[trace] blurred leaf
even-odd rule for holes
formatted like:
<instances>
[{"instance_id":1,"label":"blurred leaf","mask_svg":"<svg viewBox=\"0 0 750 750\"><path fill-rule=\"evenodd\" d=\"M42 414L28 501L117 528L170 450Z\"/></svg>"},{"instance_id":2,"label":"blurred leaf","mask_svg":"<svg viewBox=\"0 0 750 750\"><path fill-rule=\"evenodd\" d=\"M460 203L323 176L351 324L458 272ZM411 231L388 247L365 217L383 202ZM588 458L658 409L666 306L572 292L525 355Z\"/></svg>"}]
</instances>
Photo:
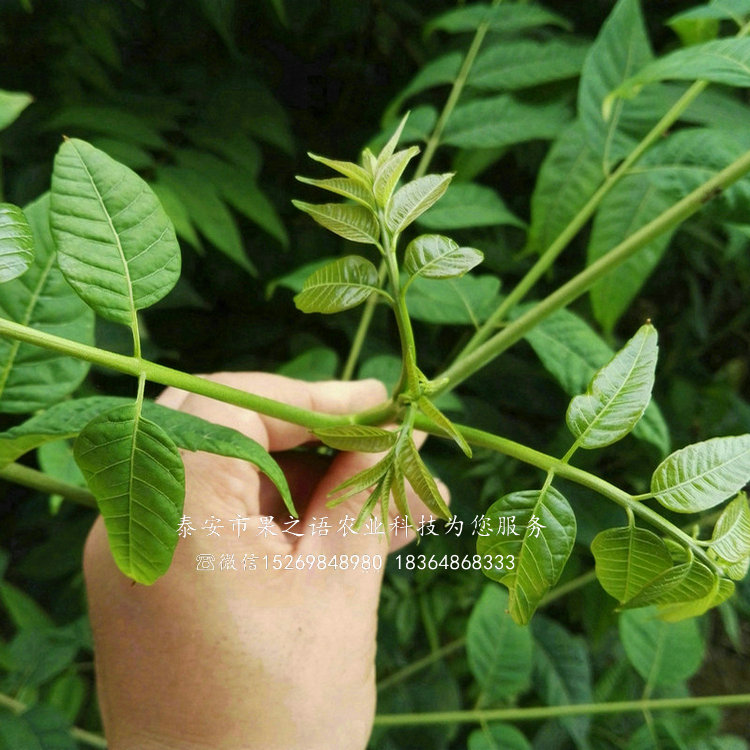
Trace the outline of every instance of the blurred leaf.
<instances>
[{"instance_id":1,"label":"blurred leaf","mask_svg":"<svg viewBox=\"0 0 750 750\"><path fill-rule=\"evenodd\" d=\"M311 382L335 378L339 363L339 356L334 350L327 347L317 346L309 349L278 367L276 371L278 374Z\"/></svg>"},{"instance_id":2,"label":"blurred leaf","mask_svg":"<svg viewBox=\"0 0 750 750\"><path fill-rule=\"evenodd\" d=\"M151 188L175 227L176 234L187 242L194 248L199 251L203 250L201 242L194 228L187 208L178 195L166 184L159 182L151 183Z\"/></svg>"},{"instance_id":3,"label":"blurred leaf","mask_svg":"<svg viewBox=\"0 0 750 750\"><path fill-rule=\"evenodd\" d=\"M438 279L453 278L461 276L482 262L484 257L482 253L474 248L464 247L459 247L457 243L445 236L432 234L433 235L420 235L409 243L405 251L403 266L404 270L411 276L421 276L425 278Z\"/></svg>"},{"instance_id":4,"label":"blurred leaf","mask_svg":"<svg viewBox=\"0 0 750 750\"><path fill-rule=\"evenodd\" d=\"M371 262L359 256L346 256L315 271L305 282L302 289L294 298L298 309L306 313L317 312L330 314L352 308L364 302L372 293L377 291L378 277L377 269Z\"/></svg>"},{"instance_id":5,"label":"blurred leaf","mask_svg":"<svg viewBox=\"0 0 750 750\"><path fill-rule=\"evenodd\" d=\"M417 219L417 223L429 229L437 230L469 228L485 226L497 226L504 225L524 228L525 224L509 210L498 194L492 188L472 183L453 183L448 189L439 202Z\"/></svg>"},{"instance_id":6,"label":"blurred leaf","mask_svg":"<svg viewBox=\"0 0 750 750\"><path fill-rule=\"evenodd\" d=\"M452 173L427 175L404 185L392 196L386 217L386 223L393 233L399 233L433 205L445 193L452 178Z\"/></svg>"},{"instance_id":7,"label":"blurred leaf","mask_svg":"<svg viewBox=\"0 0 750 750\"><path fill-rule=\"evenodd\" d=\"M24 686L35 687L47 682L72 664L80 647L79 639L68 630L62 628L44 627L34 627L20 630L8 644L8 654L10 662L10 673L7 678L15 691Z\"/></svg>"},{"instance_id":8,"label":"blurred leaf","mask_svg":"<svg viewBox=\"0 0 750 750\"><path fill-rule=\"evenodd\" d=\"M676 22L682 20L717 19L728 19L735 20L738 25L742 25L743 19L750 14L750 0L713 0L710 3L692 8L676 15L669 19L668 24L672 25Z\"/></svg>"},{"instance_id":9,"label":"blurred leaf","mask_svg":"<svg viewBox=\"0 0 750 750\"><path fill-rule=\"evenodd\" d=\"M32 263L34 258L34 243L31 229L22 209L12 204L0 203L0 284L16 278L24 273Z\"/></svg>"},{"instance_id":10,"label":"blurred leaf","mask_svg":"<svg viewBox=\"0 0 750 750\"><path fill-rule=\"evenodd\" d=\"M33 101L33 97L29 94L22 92L13 92L0 89L0 130L7 128L10 124L16 120L24 109Z\"/></svg>"},{"instance_id":11,"label":"blurred leaf","mask_svg":"<svg viewBox=\"0 0 750 750\"><path fill-rule=\"evenodd\" d=\"M236 52L236 47L233 33L235 9L236 4L235 0L197 0L205 16L217 32L228 48L232 53Z\"/></svg>"},{"instance_id":12,"label":"blurred leaf","mask_svg":"<svg viewBox=\"0 0 750 750\"><path fill-rule=\"evenodd\" d=\"M533 644L530 630L516 624L508 613L508 596L505 590L495 584L485 584L481 595L474 607L470 616L466 633L466 648L470 668L489 702L496 702L523 692L528 688L531 679Z\"/></svg>"},{"instance_id":13,"label":"blurred leaf","mask_svg":"<svg viewBox=\"0 0 750 750\"><path fill-rule=\"evenodd\" d=\"M291 202L300 210L308 214L319 224L333 233L351 241L360 243L378 245L379 241L380 229L376 218L372 210L361 205L340 204L336 203L322 204L312 204L297 200Z\"/></svg>"},{"instance_id":14,"label":"blurred leaf","mask_svg":"<svg viewBox=\"0 0 750 750\"><path fill-rule=\"evenodd\" d=\"M486 23L491 30L507 35L511 35L525 30L547 25L554 25L569 29L570 23L564 18L536 5L494 5L475 3L442 14L427 24L424 33L430 33L435 30L441 30L450 33L458 33L474 31L481 24Z\"/></svg>"},{"instance_id":15,"label":"blurred leaf","mask_svg":"<svg viewBox=\"0 0 750 750\"><path fill-rule=\"evenodd\" d=\"M26 593L7 581L0 581L0 601L14 626L20 630L35 628L53 627L54 623L47 613Z\"/></svg>"},{"instance_id":16,"label":"blurred leaf","mask_svg":"<svg viewBox=\"0 0 750 750\"><path fill-rule=\"evenodd\" d=\"M531 750L531 746L525 736L516 728L510 725L497 723L489 723L484 728L474 730L468 738L468 750Z\"/></svg>"},{"instance_id":17,"label":"blurred leaf","mask_svg":"<svg viewBox=\"0 0 750 750\"><path fill-rule=\"evenodd\" d=\"M417 278L410 287L407 297L407 307L412 318L434 324L468 324L477 326L489 317L499 302L500 281L495 275L467 275L457 279L439 280Z\"/></svg>"},{"instance_id":18,"label":"blurred leaf","mask_svg":"<svg viewBox=\"0 0 750 750\"><path fill-rule=\"evenodd\" d=\"M149 152L137 144L110 137L102 136L98 137L92 137L89 141L92 146L107 153L110 157L134 170L144 170L153 167L154 163L154 158Z\"/></svg>"},{"instance_id":19,"label":"blurred leaf","mask_svg":"<svg viewBox=\"0 0 750 750\"><path fill-rule=\"evenodd\" d=\"M43 705L35 705L19 715L15 715L4 712L0 712L0 746L20 750L77 750L78 746L71 733L71 727L65 716L51 706Z\"/></svg>"},{"instance_id":20,"label":"blurred leaf","mask_svg":"<svg viewBox=\"0 0 750 750\"><path fill-rule=\"evenodd\" d=\"M70 722L74 722L80 712L87 693L87 681L73 669L69 669L57 677L50 685L46 703L59 711Z\"/></svg>"}]
</instances>

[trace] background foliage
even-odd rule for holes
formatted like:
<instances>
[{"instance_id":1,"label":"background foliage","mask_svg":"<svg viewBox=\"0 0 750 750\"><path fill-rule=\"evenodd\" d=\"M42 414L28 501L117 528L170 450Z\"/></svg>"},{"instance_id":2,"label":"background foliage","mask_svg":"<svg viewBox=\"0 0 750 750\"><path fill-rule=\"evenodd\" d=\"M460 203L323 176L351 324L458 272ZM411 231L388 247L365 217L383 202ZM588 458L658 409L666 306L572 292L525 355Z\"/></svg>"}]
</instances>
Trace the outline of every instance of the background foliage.
<instances>
[{"instance_id":1,"label":"background foliage","mask_svg":"<svg viewBox=\"0 0 750 750\"><path fill-rule=\"evenodd\" d=\"M255 368L309 378L335 377L343 368L360 315L302 316L291 301L306 275L297 269L350 251L291 206L290 198L317 200L314 191L293 178L310 172L305 151L350 159L396 124L398 113L409 106L411 136L430 134L472 35L444 13L455 4L433 0L209 2L60 0L46 3L6 0L0 3L0 89L29 92L34 100L0 136L2 199L24 206L46 190L61 133L86 139L139 172L151 183L174 222L183 250L183 276L168 297L142 314L145 356L189 372ZM568 596L552 601L527 630L505 618L506 593L477 572L400 571L390 564L383 592L378 650L381 713L511 705L546 705L747 690L747 672L742 673L750 592L742 582L733 601L700 620L671 625L653 624L638 610L616 617L611 599L596 585L577 585ZM614 449L578 456L581 465L636 493L648 491L646 466L654 466L673 447L721 435L750 432L748 380L748 230L731 205L720 222L700 215L678 229L667 246L651 248L656 272L627 298L611 287L576 303L571 314L550 321L438 404L455 418L554 454L566 449L562 416L569 396L584 388L594 368L574 355L544 361L545 339L555 338L554 325L579 327L584 344L591 326L617 348L649 317L659 329L661 353L654 393L669 433L653 428L650 439L627 438ZM446 199L422 219L422 230L449 231L462 244L483 249L486 259L477 276L452 282L450 295L421 280L410 300L422 370L437 373L486 316L561 227L555 215L534 216L535 184L548 149L581 148L581 135L566 127L572 120L583 57L615 3L549 0L547 22L507 35L491 29L483 50L513 49L528 62L515 81L507 71L499 84L491 78L502 58L480 58L429 168L458 173ZM99 729L79 558L92 513L11 485L1 485L0 534L0 691L38 707L16 719L0 713L0 743L29 732L67 735L67 723ZM409 729L376 728L372 748L648 748L742 748L744 741L716 738L729 732L750 738L743 719L709 710L654 715L650 728L641 714L485 725L479 730L448 723ZM538 472L499 455L478 451L470 464L450 444L433 441L425 454L432 469L452 487L454 513L465 522L463 534L425 537L420 554L474 554L471 520L506 492L539 486ZM648 188L638 174L628 179L534 290L538 298L662 208L658 194L640 216L633 208ZM588 546L599 529L622 522L622 513L580 488L564 484L579 523L578 543L562 583L586 574L593 564ZM397 335L389 315L378 309L356 373L394 383L398 376ZM705 125L743 123L745 95L712 88L691 121ZM651 42L660 53L679 46L679 38L663 22L692 2L645 2L643 6ZM95 368L78 393L132 393L132 380ZM43 469L76 481L66 444L52 444L38 456ZM129 353L128 333L98 319L94 338L99 346ZM568 198L573 201L588 189L584 169ZM1 429L22 421L17 413L3 413ZM741 151L750 137L738 124L734 129ZM706 152L715 155L728 144L707 141ZM424 657L424 669L401 671ZM633 135L646 132L633 114ZM665 642L668 658L653 665Z\"/></svg>"}]
</instances>

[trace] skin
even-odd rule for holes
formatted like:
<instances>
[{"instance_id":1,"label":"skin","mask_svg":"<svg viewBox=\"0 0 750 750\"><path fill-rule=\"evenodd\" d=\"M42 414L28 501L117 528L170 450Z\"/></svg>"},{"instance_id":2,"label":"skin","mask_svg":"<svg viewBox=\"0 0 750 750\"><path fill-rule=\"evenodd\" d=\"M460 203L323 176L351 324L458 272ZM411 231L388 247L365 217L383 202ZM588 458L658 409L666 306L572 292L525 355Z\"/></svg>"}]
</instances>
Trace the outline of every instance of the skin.
<instances>
[{"instance_id":1,"label":"skin","mask_svg":"<svg viewBox=\"0 0 750 750\"><path fill-rule=\"evenodd\" d=\"M327 493L341 482L377 461L378 455L343 453L331 460L312 453L288 452L312 439L308 429L175 389L167 389L158 400L163 404L239 430L276 455L288 479L301 521L295 530L305 535L259 536L260 516L274 516L280 522L289 518L274 487L247 462L201 453L183 452L186 476L185 514L197 530L180 539L171 569L152 586L135 585L118 571L111 557L101 517L94 523L85 547L84 567L95 646L98 696L110 750L363 750L371 732L376 700L374 659L378 604L384 564L380 570L242 570L244 554L385 555L412 540L401 532L388 543L379 535L341 535L338 521L355 517L367 494L360 494L333 508L326 508ZM222 373L209 378L307 409L334 414L353 412L375 406L387 397L379 381L308 383L262 373ZM216 570L196 571L196 554L214 553ZM207 535L202 523L212 515L221 519L220 537ZM325 516L331 527L327 535L312 535L308 524ZM217 562L223 553L234 554L237 570L219 571ZM430 513L411 492L408 500L415 519ZM229 523L237 515L251 518L241 535Z\"/></svg>"}]
</instances>

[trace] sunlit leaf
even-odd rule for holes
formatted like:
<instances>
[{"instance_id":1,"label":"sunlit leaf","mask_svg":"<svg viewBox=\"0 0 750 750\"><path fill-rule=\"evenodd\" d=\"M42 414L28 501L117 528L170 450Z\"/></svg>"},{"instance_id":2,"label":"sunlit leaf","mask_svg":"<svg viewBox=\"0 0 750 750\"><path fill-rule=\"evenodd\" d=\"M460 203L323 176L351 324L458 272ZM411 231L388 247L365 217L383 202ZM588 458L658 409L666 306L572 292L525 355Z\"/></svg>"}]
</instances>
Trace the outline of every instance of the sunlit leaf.
<instances>
[{"instance_id":1,"label":"sunlit leaf","mask_svg":"<svg viewBox=\"0 0 750 750\"><path fill-rule=\"evenodd\" d=\"M308 152L308 156L315 161L323 164L345 176L350 178L357 182L366 189L370 189L372 185L372 178L367 171L355 163L330 159Z\"/></svg>"},{"instance_id":2,"label":"sunlit leaf","mask_svg":"<svg viewBox=\"0 0 750 750\"><path fill-rule=\"evenodd\" d=\"M400 188L392 197L386 219L389 229L395 233L399 233L433 205L445 192L453 176L452 172L439 175L435 174L422 177L408 183Z\"/></svg>"},{"instance_id":3,"label":"sunlit leaf","mask_svg":"<svg viewBox=\"0 0 750 750\"><path fill-rule=\"evenodd\" d=\"M644 325L614 357L611 361L596 373L586 393L575 397L570 403L566 416L567 424L581 447L590 449L603 447L617 441L630 432L642 416L651 399L658 351L656 330L650 325Z\"/></svg>"},{"instance_id":4,"label":"sunlit leaf","mask_svg":"<svg viewBox=\"0 0 750 750\"><path fill-rule=\"evenodd\" d=\"M377 155L376 166L378 171L383 168L386 162L390 161L401 138L408 119L410 114L408 111L402 118L392 135Z\"/></svg>"},{"instance_id":5,"label":"sunlit leaf","mask_svg":"<svg viewBox=\"0 0 750 750\"><path fill-rule=\"evenodd\" d=\"M296 200L291 201L299 209L307 213L319 224L330 231L351 241L368 244L378 244L380 231L377 220L371 210L361 205L333 204L311 204Z\"/></svg>"},{"instance_id":6,"label":"sunlit leaf","mask_svg":"<svg viewBox=\"0 0 750 750\"><path fill-rule=\"evenodd\" d=\"M750 556L750 509L746 493L741 491L735 499L726 506L716 523L711 540L711 548L721 559L731 563L736 563Z\"/></svg>"},{"instance_id":7,"label":"sunlit leaf","mask_svg":"<svg viewBox=\"0 0 750 750\"><path fill-rule=\"evenodd\" d=\"M410 148L402 150L394 154L378 168L374 179L373 192L378 202L382 206L386 206L394 190L406 167L413 157L419 153L419 148L415 146Z\"/></svg>"},{"instance_id":8,"label":"sunlit leaf","mask_svg":"<svg viewBox=\"0 0 750 750\"><path fill-rule=\"evenodd\" d=\"M362 186L359 182L347 177L340 177L324 179L314 179L298 176L295 178L301 182L332 192L354 201L364 207L373 210L375 207L371 191Z\"/></svg>"},{"instance_id":9,"label":"sunlit leaf","mask_svg":"<svg viewBox=\"0 0 750 750\"><path fill-rule=\"evenodd\" d=\"M688 446L668 456L656 469L651 479L651 492L664 507L677 512L697 512L717 505L739 491L750 478L750 435L719 437Z\"/></svg>"},{"instance_id":10,"label":"sunlit leaf","mask_svg":"<svg viewBox=\"0 0 750 750\"><path fill-rule=\"evenodd\" d=\"M477 552L481 555L503 556L502 564L496 561L491 569L483 568L485 575L507 586L510 593L509 608L514 621L520 624L527 624L542 598L559 579L575 542L576 522L572 509L560 492L552 486L543 491L536 490L510 493L497 501L484 513L492 529L500 531L501 519L512 519L520 531L518 535L493 533L489 536L480 536L477 541Z\"/></svg>"},{"instance_id":11,"label":"sunlit leaf","mask_svg":"<svg viewBox=\"0 0 750 750\"><path fill-rule=\"evenodd\" d=\"M457 243L447 237L440 235L433 234L429 235L421 235L410 242L405 251L404 270L411 276L422 276L426 278L441 279L461 276L482 262L484 255L477 249L466 247L459 247Z\"/></svg>"},{"instance_id":12,"label":"sunlit leaf","mask_svg":"<svg viewBox=\"0 0 750 750\"><path fill-rule=\"evenodd\" d=\"M128 325L134 321L137 311L153 304L165 296L176 283L180 273L180 253L173 226L151 189L138 175L84 141L71 139L62 144L55 159L50 204L50 228L58 250L58 263L66 279L84 301L105 318Z\"/></svg>"},{"instance_id":13,"label":"sunlit leaf","mask_svg":"<svg viewBox=\"0 0 750 750\"><path fill-rule=\"evenodd\" d=\"M24 273L29 267L33 261L34 253L34 243L31 229L22 209L12 204L0 203L0 284L16 278Z\"/></svg>"},{"instance_id":14,"label":"sunlit leaf","mask_svg":"<svg viewBox=\"0 0 750 750\"><path fill-rule=\"evenodd\" d=\"M377 291L378 276L376 268L370 261L358 256L346 256L315 271L305 282L302 289L294 298L296 306L304 312L334 313L354 307L365 301L373 292Z\"/></svg>"},{"instance_id":15,"label":"sunlit leaf","mask_svg":"<svg viewBox=\"0 0 750 750\"><path fill-rule=\"evenodd\" d=\"M386 430L378 427L362 425L346 425L338 427L313 429L313 434L328 446L342 451L379 452L386 451L394 445L398 432L391 430Z\"/></svg>"}]
</instances>

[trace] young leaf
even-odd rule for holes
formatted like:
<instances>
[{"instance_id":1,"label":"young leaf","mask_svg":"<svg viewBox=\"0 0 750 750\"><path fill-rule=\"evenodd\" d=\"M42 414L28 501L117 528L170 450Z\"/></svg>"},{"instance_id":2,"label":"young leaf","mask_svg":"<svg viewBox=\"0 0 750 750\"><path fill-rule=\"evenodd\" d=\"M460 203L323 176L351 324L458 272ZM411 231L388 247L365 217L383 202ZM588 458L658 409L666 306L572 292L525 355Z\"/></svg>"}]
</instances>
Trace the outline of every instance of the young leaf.
<instances>
[{"instance_id":1,"label":"young leaf","mask_svg":"<svg viewBox=\"0 0 750 750\"><path fill-rule=\"evenodd\" d=\"M586 394L575 397L570 403L566 416L567 424L581 447L589 449L603 447L617 441L630 432L642 416L650 401L655 375L658 348L656 330L650 325L644 325L604 368L599 370L591 382Z\"/></svg>"},{"instance_id":2,"label":"young leaf","mask_svg":"<svg viewBox=\"0 0 750 750\"><path fill-rule=\"evenodd\" d=\"M408 111L402 118L395 130L393 134L386 143L378 154L376 161L376 171L380 170L386 162L390 160L393 155L401 137L410 114Z\"/></svg>"},{"instance_id":3,"label":"young leaf","mask_svg":"<svg viewBox=\"0 0 750 750\"><path fill-rule=\"evenodd\" d=\"M373 514L373 510L379 505L380 507L383 524L386 530L387 537L389 499L393 471L389 468L384 475L379 479L373 491L363 505L358 514L352 527L355 532L358 532L361 528Z\"/></svg>"},{"instance_id":4,"label":"young leaf","mask_svg":"<svg viewBox=\"0 0 750 750\"><path fill-rule=\"evenodd\" d=\"M456 277L461 276L481 263L484 257L480 251L473 248L459 247L457 243L447 237L435 234L421 235L409 243L405 251L404 270L411 276L422 276L426 278L438 279Z\"/></svg>"},{"instance_id":5,"label":"young leaf","mask_svg":"<svg viewBox=\"0 0 750 750\"><path fill-rule=\"evenodd\" d=\"M735 592L735 584L731 580L715 577L714 588L702 598L697 600L664 604L659 604L659 617L666 622L677 622L690 618L698 617L707 611L724 603Z\"/></svg>"},{"instance_id":6,"label":"young leaf","mask_svg":"<svg viewBox=\"0 0 750 750\"><path fill-rule=\"evenodd\" d=\"M124 574L143 584L151 584L169 568L178 539L177 530L183 507L185 487L184 469L177 447L158 425L142 417L138 406L134 403L108 411L92 420L79 435L74 447L75 457L97 502L105 523L114 560Z\"/></svg>"},{"instance_id":7,"label":"young leaf","mask_svg":"<svg viewBox=\"0 0 750 750\"><path fill-rule=\"evenodd\" d=\"M642 609L624 612L619 619L620 638L629 661L649 686L678 683L692 676L698 669L703 659L705 645L700 635L697 623L693 620L672 624L656 619L654 609Z\"/></svg>"},{"instance_id":8,"label":"young leaf","mask_svg":"<svg viewBox=\"0 0 750 750\"><path fill-rule=\"evenodd\" d=\"M24 212L32 232L35 251L31 265L23 275L0 286L0 315L7 319L30 326L39 331L56 335L85 344L93 344L94 332L94 314L66 282L57 264L55 248L49 230L49 196L45 195L24 208ZM81 383L89 369L89 363L29 344L0 337L0 412L11 413L32 412L66 397Z\"/></svg>"},{"instance_id":9,"label":"young leaf","mask_svg":"<svg viewBox=\"0 0 750 750\"><path fill-rule=\"evenodd\" d=\"M394 503L399 514L406 522L408 528L416 529L408 504L405 488L405 478L397 463L394 462L391 475L391 492L394 499Z\"/></svg>"},{"instance_id":10,"label":"young leaf","mask_svg":"<svg viewBox=\"0 0 750 750\"><path fill-rule=\"evenodd\" d=\"M354 201L367 209L372 210L376 207L372 197L372 192L364 187L358 182L350 178L340 177L325 179L314 179L298 176L295 178L301 182L307 184L332 192Z\"/></svg>"},{"instance_id":11,"label":"young leaf","mask_svg":"<svg viewBox=\"0 0 750 750\"><path fill-rule=\"evenodd\" d=\"M449 419L424 395L418 399L417 404L420 410L430 419L442 429L456 442L463 452L468 458L472 458L472 450L464 438Z\"/></svg>"},{"instance_id":12,"label":"young leaf","mask_svg":"<svg viewBox=\"0 0 750 750\"><path fill-rule=\"evenodd\" d=\"M390 449L395 443L397 436L397 432L372 426L358 425L345 425L340 427L322 428L314 429L312 433L326 445L341 451L380 452Z\"/></svg>"},{"instance_id":13,"label":"young leaf","mask_svg":"<svg viewBox=\"0 0 750 750\"><path fill-rule=\"evenodd\" d=\"M308 152L308 156L315 161L323 164L358 183L367 190L371 190L372 186L372 179L369 173L364 169L355 163L330 159Z\"/></svg>"},{"instance_id":14,"label":"young leaf","mask_svg":"<svg viewBox=\"0 0 750 750\"><path fill-rule=\"evenodd\" d=\"M67 280L83 300L105 318L128 325L134 321L137 310L145 308L163 298L176 283L180 273L180 252L172 224L148 185L135 173L84 141L71 139L64 142L55 157L50 204L50 228L58 250L59 266Z\"/></svg>"},{"instance_id":15,"label":"young leaf","mask_svg":"<svg viewBox=\"0 0 750 750\"><path fill-rule=\"evenodd\" d=\"M632 526L608 529L599 533L592 542L591 549L595 559L595 567L596 575L603 589L621 603L629 601L666 571L672 568L672 559L663 540L651 531Z\"/></svg>"},{"instance_id":16,"label":"young leaf","mask_svg":"<svg viewBox=\"0 0 750 750\"><path fill-rule=\"evenodd\" d=\"M520 624L527 624L542 598L559 579L575 542L576 530L575 516L566 499L552 486L545 491L522 491L509 494L494 503L485 514L492 528L500 529L501 519L513 519L517 527L525 530L520 534L480 536L477 542L477 552L481 555L503 555L504 565L482 570L486 575L508 587L510 594L509 608L514 621ZM512 556L513 568L507 557Z\"/></svg>"},{"instance_id":17,"label":"young leaf","mask_svg":"<svg viewBox=\"0 0 750 750\"><path fill-rule=\"evenodd\" d=\"M33 101L33 97L29 94L24 92L13 92L0 89L0 130L3 130L16 120L23 110Z\"/></svg>"},{"instance_id":18,"label":"young leaf","mask_svg":"<svg viewBox=\"0 0 750 750\"><path fill-rule=\"evenodd\" d=\"M695 512L713 507L739 491L750 478L750 435L719 437L688 446L668 456L656 469L651 479L651 490L655 497L664 507L677 512L686 513Z\"/></svg>"},{"instance_id":19,"label":"young leaf","mask_svg":"<svg viewBox=\"0 0 750 750\"><path fill-rule=\"evenodd\" d=\"M402 445L396 456L396 460L398 468L408 480L415 492L433 514L446 520L451 518L451 514L444 501L431 474L424 464L412 439L408 438Z\"/></svg>"},{"instance_id":20,"label":"young leaf","mask_svg":"<svg viewBox=\"0 0 750 750\"><path fill-rule=\"evenodd\" d=\"M402 186L392 197L386 220L388 227L395 233L400 233L419 216L429 208L444 194L453 175L452 173L427 175Z\"/></svg>"},{"instance_id":21,"label":"young leaf","mask_svg":"<svg viewBox=\"0 0 750 750\"><path fill-rule=\"evenodd\" d=\"M33 261L34 253L34 245L31 229L22 210L13 204L0 203L0 283L6 282L16 278L24 273L29 267Z\"/></svg>"},{"instance_id":22,"label":"young leaf","mask_svg":"<svg viewBox=\"0 0 750 750\"><path fill-rule=\"evenodd\" d=\"M419 148L415 146L410 148L399 151L392 156L380 166L378 166L374 181L373 192L378 203L382 207L386 206L394 190L406 167L413 157L419 153Z\"/></svg>"},{"instance_id":23,"label":"young leaf","mask_svg":"<svg viewBox=\"0 0 750 750\"><path fill-rule=\"evenodd\" d=\"M311 204L293 199L292 204L299 209L307 213L319 224L333 233L352 241L361 243L378 245L379 229L377 220L372 210L361 205L352 205L331 203L327 204Z\"/></svg>"},{"instance_id":24,"label":"young leaf","mask_svg":"<svg viewBox=\"0 0 750 750\"><path fill-rule=\"evenodd\" d=\"M370 261L358 256L346 256L315 271L305 282L301 292L294 297L295 305L303 312L333 313L352 308L365 301L372 293L377 291L378 276L376 268Z\"/></svg>"},{"instance_id":25,"label":"young leaf","mask_svg":"<svg viewBox=\"0 0 750 750\"><path fill-rule=\"evenodd\" d=\"M490 582L485 587L470 616L466 633L466 645L468 662L472 673L490 701L497 702L524 691L531 682L533 643L529 629L521 627L513 621L508 612L508 596L506 590Z\"/></svg>"},{"instance_id":26,"label":"young leaf","mask_svg":"<svg viewBox=\"0 0 750 750\"><path fill-rule=\"evenodd\" d=\"M726 506L715 525L711 541L711 548L722 560L732 563L736 563L750 556L750 508L746 492L740 492L737 497Z\"/></svg>"}]
</instances>

